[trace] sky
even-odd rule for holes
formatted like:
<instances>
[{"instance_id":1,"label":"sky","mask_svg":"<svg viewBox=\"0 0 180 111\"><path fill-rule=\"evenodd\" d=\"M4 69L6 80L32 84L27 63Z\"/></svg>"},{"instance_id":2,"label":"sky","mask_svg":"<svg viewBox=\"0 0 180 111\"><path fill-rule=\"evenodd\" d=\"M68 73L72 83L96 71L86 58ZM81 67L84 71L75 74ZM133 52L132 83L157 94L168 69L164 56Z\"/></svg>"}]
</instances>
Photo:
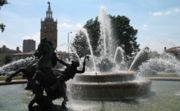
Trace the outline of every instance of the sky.
<instances>
[{"instance_id":1,"label":"sky","mask_svg":"<svg viewBox=\"0 0 180 111\"><path fill-rule=\"evenodd\" d=\"M141 49L146 46L150 47L150 49L156 51L163 52L165 46L168 48L176 46L180 46L180 0L49 0L51 3L51 8L53 12L53 18L58 21L58 45L57 50L67 50L67 43L68 33L72 32L69 37L72 42L75 34L89 19L93 19L98 16L100 11L101 7L105 7L108 14L113 15L127 16L130 20L130 25L138 30L137 41L140 45ZM3 23L7 26L4 32L0 32L0 46L5 45L12 49L16 49L17 45L22 50L23 39L35 39L38 45L40 36L40 22L45 18L48 5L48 0L8 0L9 4L1 7L0 12L0 23L4 22Z\"/></svg>"}]
</instances>

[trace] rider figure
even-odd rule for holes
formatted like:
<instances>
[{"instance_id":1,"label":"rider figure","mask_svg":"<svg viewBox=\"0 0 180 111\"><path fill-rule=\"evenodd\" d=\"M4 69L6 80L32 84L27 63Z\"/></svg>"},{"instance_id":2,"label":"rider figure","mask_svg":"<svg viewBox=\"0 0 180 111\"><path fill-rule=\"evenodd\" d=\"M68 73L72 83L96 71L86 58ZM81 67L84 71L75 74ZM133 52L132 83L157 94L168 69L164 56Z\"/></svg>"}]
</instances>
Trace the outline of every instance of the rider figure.
<instances>
[{"instance_id":1,"label":"rider figure","mask_svg":"<svg viewBox=\"0 0 180 111\"><path fill-rule=\"evenodd\" d=\"M56 80L56 78L54 74L53 73L52 69L53 65L52 62L52 58L54 53L54 49L51 43L52 42L50 42L45 38L41 40L41 43L40 43L36 52L35 55L39 60L37 64L37 69L38 69L35 74L33 78L33 80L38 80L44 87L48 87L52 85Z\"/></svg>"},{"instance_id":2,"label":"rider figure","mask_svg":"<svg viewBox=\"0 0 180 111\"><path fill-rule=\"evenodd\" d=\"M61 79L64 81L66 81L70 79L74 79L72 78L74 77L76 73L84 73L85 72L85 68L86 60L87 58L89 61L89 56L85 56L83 64L83 66L82 70L78 70L77 68L78 68L80 64L78 63L80 62L74 61L73 60L71 64L66 63L63 61L57 58L58 62L59 62L67 67L66 68L66 69L60 73L62 73Z\"/></svg>"}]
</instances>

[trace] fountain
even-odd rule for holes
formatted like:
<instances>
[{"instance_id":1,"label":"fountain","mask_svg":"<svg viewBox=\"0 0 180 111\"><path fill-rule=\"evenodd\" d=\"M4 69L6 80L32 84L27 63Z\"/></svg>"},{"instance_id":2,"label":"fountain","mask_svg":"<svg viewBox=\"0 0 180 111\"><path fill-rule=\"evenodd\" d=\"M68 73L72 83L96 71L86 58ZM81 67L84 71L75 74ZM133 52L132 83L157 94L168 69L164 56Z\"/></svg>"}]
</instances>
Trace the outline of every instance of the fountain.
<instances>
[{"instance_id":1,"label":"fountain","mask_svg":"<svg viewBox=\"0 0 180 111\"><path fill-rule=\"evenodd\" d=\"M35 63L35 58L33 57L28 57L24 59L20 59L12 62L1 67L0 68L0 74L2 74L6 75L10 74L14 72L18 69L28 65L28 64L32 64Z\"/></svg>"},{"instance_id":2,"label":"fountain","mask_svg":"<svg viewBox=\"0 0 180 111\"><path fill-rule=\"evenodd\" d=\"M124 63L124 57L123 50L121 47L117 47L117 48L114 55L113 56L114 51L112 50L114 46L113 45L112 31L110 19L108 15L107 14L105 9L102 9L99 16L100 28L101 34L100 38L99 43L101 43L98 48L99 48L101 52L101 56L99 57L93 57L93 59L96 69L95 67L93 72L88 72L84 74L79 75L81 74L75 76L75 80L70 83L70 87L71 93L73 99L97 100L113 100L128 99L140 97L148 94L150 90L151 82L151 81L144 79L136 79L136 73L132 71L118 70L123 68L121 68L120 64ZM116 61L116 60L118 56L118 51L120 51L121 61L119 65ZM89 47L92 57L93 53L90 42L88 42ZM83 29L82 33L83 31L87 38L88 36L87 30ZM89 37L87 40L89 41Z\"/></svg>"},{"instance_id":3,"label":"fountain","mask_svg":"<svg viewBox=\"0 0 180 111\"><path fill-rule=\"evenodd\" d=\"M120 62L122 63L126 62L124 61L125 59L124 54L124 50L120 47L118 46L116 49L114 56L114 61L119 62L117 59L118 57L119 59L118 54L118 50L120 53L121 58Z\"/></svg>"},{"instance_id":4,"label":"fountain","mask_svg":"<svg viewBox=\"0 0 180 111\"><path fill-rule=\"evenodd\" d=\"M148 53L149 52L149 48L147 47L145 47L137 53L135 57L130 66L128 70L130 71L135 63L140 57L142 55L145 53Z\"/></svg>"},{"instance_id":5,"label":"fountain","mask_svg":"<svg viewBox=\"0 0 180 111\"><path fill-rule=\"evenodd\" d=\"M143 76L156 75L158 75L159 72L170 73L168 72L173 73L180 74L180 63L179 59L178 61L176 57L167 53L164 53L162 54L158 57L152 58L148 60L149 61L143 63L139 68L139 69L138 73Z\"/></svg>"},{"instance_id":6,"label":"fountain","mask_svg":"<svg viewBox=\"0 0 180 111\"><path fill-rule=\"evenodd\" d=\"M70 83L71 87L71 92L72 97L77 100L72 100L67 104L71 111L78 111L108 111L112 110L116 111L120 110L127 111L150 111L155 110L159 111L161 110L176 111L180 109L180 106L175 104L180 104L179 100L180 90L179 92L180 81L153 81L151 86L151 81L143 79L136 79L136 73L130 70L133 66L135 62L141 55L146 49L142 49L137 55L131 65L128 71L123 71L127 68L121 68L121 64L124 63L123 49L118 46L113 57L111 50L112 46L107 45L109 40L113 40L109 37L107 41L108 34L107 36L106 34L100 39L105 42L100 46L102 56L99 58L95 57L93 61L95 65L93 72L88 72L82 75L76 75L75 80ZM0 102L1 104L0 111L23 111L28 110L27 105L32 97L30 93L24 92L25 84L21 84L17 85L1 86L0 89ZM172 72L180 73L180 62L173 56L164 53L161 57L152 58L145 62L140 66L140 74L148 74L156 75L159 71L168 72ZM9 64L0 68L0 73L4 73L8 74L20 67L25 66L31 62L33 58L25 58L27 59L17 61ZM111 101L114 100L129 99L133 98L141 97L149 93L150 87L154 91L156 96L151 96L147 98L142 98L137 100L125 101ZM82 99L89 100L98 100L96 101L85 101ZM104 10L102 15L107 15ZM108 25L103 25L100 28L107 29L102 27ZM80 60L77 54L76 55L80 62ZM112 100L110 101L102 101L104 100ZM59 103L59 100L54 102ZM124 69L121 72L120 69ZM73 52L76 53L75 49ZM93 52L91 51L92 56ZM119 61L115 61L118 59ZM119 59L117 58L122 57Z\"/></svg>"}]
</instances>

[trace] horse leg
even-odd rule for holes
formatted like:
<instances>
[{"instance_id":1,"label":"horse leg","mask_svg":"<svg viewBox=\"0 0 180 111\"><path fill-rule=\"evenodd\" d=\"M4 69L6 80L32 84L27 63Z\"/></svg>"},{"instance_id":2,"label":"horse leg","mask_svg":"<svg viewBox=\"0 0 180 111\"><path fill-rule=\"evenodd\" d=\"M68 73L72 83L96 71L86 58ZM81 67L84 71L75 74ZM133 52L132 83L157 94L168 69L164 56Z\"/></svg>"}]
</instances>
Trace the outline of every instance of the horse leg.
<instances>
[{"instance_id":1,"label":"horse leg","mask_svg":"<svg viewBox=\"0 0 180 111\"><path fill-rule=\"evenodd\" d=\"M35 96L30 102L28 105L28 110L30 111L34 111L33 106L33 105L35 102Z\"/></svg>"},{"instance_id":2,"label":"horse leg","mask_svg":"<svg viewBox=\"0 0 180 111\"><path fill-rule=\"evenodd\" d=\"M65 83L63 83L63 89L62 87L63 91L63 95L62 93L63 100L62 105L63 108L66 108L66 104L68 100L68 98L66 94L66 90L67 88Z\"/></svg>"},{"instance_id":3,"label":"horse leg","mask_svg":"<svg viewBox=\"0 0 180 111\"><path fill-rule=\"evenodd\" d=\"M67 96L64 96L63 99L64 99L61 105L63 108L66 108L66 105L68 100Z\"/></svg>"}]
</instances>

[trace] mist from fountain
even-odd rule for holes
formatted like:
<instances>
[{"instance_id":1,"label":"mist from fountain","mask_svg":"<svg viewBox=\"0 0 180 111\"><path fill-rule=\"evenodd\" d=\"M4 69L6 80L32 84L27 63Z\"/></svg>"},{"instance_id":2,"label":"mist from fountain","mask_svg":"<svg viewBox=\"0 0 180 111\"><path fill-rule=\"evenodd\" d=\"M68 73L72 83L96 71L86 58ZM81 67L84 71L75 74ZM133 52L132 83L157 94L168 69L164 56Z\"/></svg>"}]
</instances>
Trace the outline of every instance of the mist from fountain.
<instances>
[{"instance_id":1,"label":"mist from fountain","mask_svg":"<svg viewBox=\"0 0 180 111\"><path fill-rule=\"evenodd\" d=\"M167 53L164 53L162 54L158 57L153 58L149 59L146 63L145 61L140 67L139 65L139 69L138 74L142 76L149 75L156 75L160 72L167 72L167 73L171 72L171 73L173 72L177 74L180 74L180 61L176 59L176 57Z\"/></svg>"},{"instance_id":2,"label":"mist from fountain","mask_svg":"<svg viewBox=\"0 0 180 111\"><path fill-rule=\"evenodd\" d=\"M0 68L0 74L10 74L17 70L18 69L28 65L29 64L34 63L35 62L35 58L33 57L28 57L24 59L20 59L16 61L14 61L1 67Z\"/></svg>"},{"instance_id":3,"label":"mist from fountain","mask_svg":"<svg viewBox=\"0 0 180 111\"><path fill-rule=\"evenodd\" d=\"M90 50L91 56L93 60L93 64L94 70L92 70L96 72L98 71L102 71L104 72L101 68L103 68L107 71L117 70L120 69L128 69L123 67L127 66L123 64L125 64L125 60L124 51L120 46L117 47L115 51L114 52L115 46L112 34L111 20L105 8L101 8L100 13L98 17L98 20L100 24L100 38L98 42L99 43L98 50L100 51L100 55L99 57L95 57L92 49L92 44L91 46L89 35L86 29L84 28L83 28L79 31L82 32L85 34L88 45ZM121 58L121 62L119 63L116 62L116 59L118 59ZM121 67L121 64L123 68L118 68ZM120 56L119 54L120 52Z\"/></svg>"},{"instance_id":4,"label":"mist from fountain","mask_svg":"<svg viewBox=\"0 0 180 111\"><path fill-rule=\"evenodd\" d=\"M149 48L147 47L145 47L138 52L133 60L133 61L130 66L128 70L130 71L135 63L139 58L140 57L145 53L148 53L149 52Z\"/></svg>"},{"instance_id":5,"label":"mist from fountain","mask_svg":"<svg viewBox=\"0 0 180 111\"><path fill-rule=\"evenodd\" d=\"M123 63L125 59L124 54L123 48L119 47L116 48L114 42L114 38L112 34L112 29L111 20L108 14L107 15L107 11L103 6L100 11L100 13L98 17L98 20L100 24L100 38L98 42L99 44L98 50L100 51L100 56L96 62L97 63L96 65L99 69L100 71L111 72L116 70L117 71L122 63ZM115 59L117 59L118 54L119 56L118 52L120 52L121 62L121 63L116 63ZM116 49L116 51L113 50Z\"/></svg>"},{"instance_id":6,"label":"mist from fountain","mask_svg":"<svg viewBox=\"0 0 180 111\"><path fill-rule=\"evenodd\" d=\"M100 24L100 38L99 43L104 42L100 45L99 46L99 47L101 51L101 55L106 56L111 56L112 58L112 51L113 45L112 47L113 43L112 32L111 20L107 13L106 9L103 7L101 7L100 13L98 17L98 20Z\"/></svg>"},{"instance_id":7,"label":"mist from fountain","mask_svg":"<svg viewBox=\"0 0 180 111\"><path fill-rule=\"evenodd\" d=\"M84 33L87 41L88 43L89 48L93 61L93 69L94 67L93 71L98 71L96 69L96 65L94 55L92 48L92 46L90 42L89 35L86 29L84 28L83 27L80 31Z\"/></svg>"},{"instance_id":8,"label":"mist from fountain","mask_svg":"<svg viewBox=\"0 0 180 111\"><path fill-rule=\"evenodd\" d=\"M99 44L97 50L101 52L99 57L94 57L92 46L90 42L89 34L88 34L86 29L80 31L85 33L85 35L87 39L88 44L94 63L94 67L97 67L98 71L94 75L94 72L90 72L83 74L77 74L75 77L73 82L71 82L70 86L71 94L73 99L78 99L103 100L117 100L129 98L134 98L148 94L150 90L151 83L150 81L145 79L138 80L137 81L135 72L131 71L122 71L122 69L126 69L128 68L124 68L125 64L125 58L123 49L121 47L117 47L117 49L115 46L112 34L111 21L105 9L103 8L102 7L99 15L98 20L100 24L100 38L98 42ZM117 63L116 59L120 59L121 57L121 62ZM122 63L124 64L123 68L121 68ZM112 50L116 48L116 51Z\"/></svg>"},{"instance_id":9,"label":"mist from fountain","mask_svg":"<svg viewBox=\"0 0 180 111\"><path fill-rule=\"evenodd\" d=\"M118 55L118 51L120 53L121 61L120 63L124 63L125 62L124 59L125 61L124 51L119 45L116 49L114 56L114 61L117 63L116 59L117 61L117 57L119 57Z\"/></svg>"},{"instance_id":10,"label":"mist from fountain","mask_svg":"<svg viewBox=\"0 0 180 111\"><path fill-rule=\"evenodd\" d=\"M72 46L74 45L70 45L70 46L72 53L74 53L76 56L80 64L81 64L81 60L78 54L77 53L76 49Z\"/></svg>"}]
</instances>

